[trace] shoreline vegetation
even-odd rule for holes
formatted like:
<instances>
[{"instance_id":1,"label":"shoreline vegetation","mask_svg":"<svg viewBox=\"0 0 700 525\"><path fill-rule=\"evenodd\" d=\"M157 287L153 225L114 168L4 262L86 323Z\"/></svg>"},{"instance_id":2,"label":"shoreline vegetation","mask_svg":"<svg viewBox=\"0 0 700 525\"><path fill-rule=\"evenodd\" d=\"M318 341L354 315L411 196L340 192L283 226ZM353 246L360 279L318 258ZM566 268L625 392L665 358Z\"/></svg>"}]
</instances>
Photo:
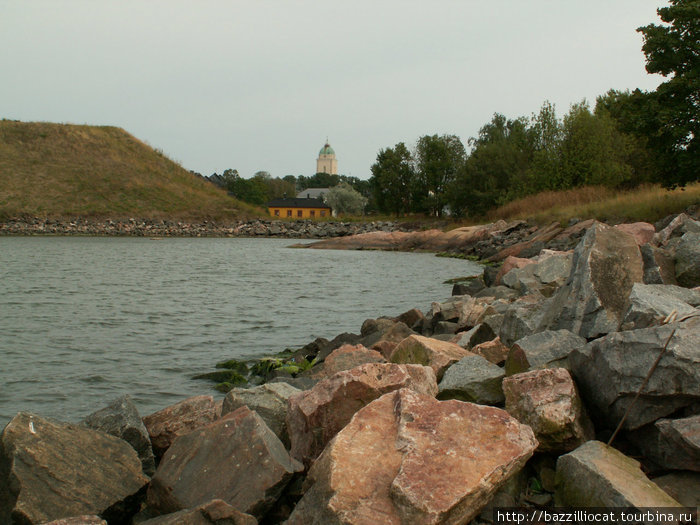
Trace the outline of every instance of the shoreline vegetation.
<instances>
[{"instance_id":1,"label":"shoreline vegetation","mask_svg":"<svg viewBox=\"0 0 700 525\"><path fill-rule=\"evenodd\" d=\"M700 417L700 224L697 207L655 223L628 223L611 226L593 220L538 226L521 221L503 221L451 230L398 231L387 229L317 240L311 248L380 249L431 250L496 262L474 278L454 281L452 297L423 311L415 308L395 317L367 318L357 334L345 333L249 363L226 359L201 377L227 395L221 402L206 394L189 398L143 418L127 395L75 425L20 412L5 428L0 439L0 522L38 523L82 514L81 523L187 524L216 522L212 516L246 524L359 522L381 507L389 523L494 523L493 507L549 509L559 506L696 508L700 485L700 446L696 438ZM74 475L79 468L90 480L88 491Z\"/></svg>"}]
</instances>

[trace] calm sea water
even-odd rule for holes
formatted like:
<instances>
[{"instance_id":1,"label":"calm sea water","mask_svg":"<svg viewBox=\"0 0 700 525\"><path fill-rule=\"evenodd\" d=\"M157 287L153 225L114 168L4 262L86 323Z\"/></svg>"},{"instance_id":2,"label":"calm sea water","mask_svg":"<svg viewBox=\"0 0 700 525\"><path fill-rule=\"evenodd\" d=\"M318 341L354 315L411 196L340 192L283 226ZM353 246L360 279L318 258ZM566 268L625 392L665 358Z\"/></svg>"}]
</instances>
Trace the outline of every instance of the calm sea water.
<instances>
[{"instance_id":1,"label":"calm sea water","mask_svg":"<svg viewBox=\"0 0 700 525\"><path fill-rule=\"evenodd\" d=\"M342 332L358 333L365 318L399 314L413 307L426 310L432 301L448 298L452 286L442 283L446 279L480 273L479 265L462 260L439 258L429 254L358 251L303 250L286 248L293 241L273 239L172 239L56 237L0 237L0 430L20 409L75 422L124 393L131 395L143 416L193 394L215 394L209 383L190 379L194 374L213 370L215 362L229 358L252 358L303 345L318 337L332 338Z\"/></svg>"}]
</instances>

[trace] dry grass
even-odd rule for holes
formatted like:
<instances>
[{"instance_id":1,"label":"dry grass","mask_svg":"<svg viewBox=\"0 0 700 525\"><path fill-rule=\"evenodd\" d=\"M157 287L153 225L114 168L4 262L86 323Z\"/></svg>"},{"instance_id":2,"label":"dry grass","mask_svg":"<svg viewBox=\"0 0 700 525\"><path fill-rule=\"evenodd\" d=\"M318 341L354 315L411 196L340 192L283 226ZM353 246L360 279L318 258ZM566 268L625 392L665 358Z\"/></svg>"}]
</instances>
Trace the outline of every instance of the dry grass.
<instances>
[{"instance_id":1,"label":"dry grass","mask_svg":"<svg viewBox=\"0 0 700 525\"><path fill-rule=\"evenodd\" d=\"M623 221L639 221L654 222L668 215L681 212L690 206L700 204L700 183L695 183L684 188L669 191L657 186L650 185L627 191L617 191L602 187L587 187L557 192L545 192L514 201L495 210L486 217L490 221L501 219L525 219L541 224L555 222L567 223L571 218L586 219L594 218L599 220L616 222Z\"/></svg>"},{"instance_id":2,"label":"dry grass","mask_svg":"<svg viewBox=\"0 0 700 525\"><path fill-rule=\"evenodd\" d=\"M224 191L193 175L176 163L119 128L41 123L27 123L2 120L0 124L0 219L15 216L62 217L84 216L118 218L132 216L143 218L198 219L230 220L264 215L264 211L231 198Z\"/></svg>"}]
</instances>

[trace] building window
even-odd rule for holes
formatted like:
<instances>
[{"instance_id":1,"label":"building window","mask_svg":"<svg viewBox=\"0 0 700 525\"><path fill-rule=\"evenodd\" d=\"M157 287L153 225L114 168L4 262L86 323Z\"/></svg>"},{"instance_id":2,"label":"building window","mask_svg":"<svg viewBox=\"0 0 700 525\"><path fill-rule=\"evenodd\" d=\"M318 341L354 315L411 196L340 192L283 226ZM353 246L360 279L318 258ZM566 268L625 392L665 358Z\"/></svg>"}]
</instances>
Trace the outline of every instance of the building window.
<instances>
[{"instance_id":1,"label":"building window","mask_svg":"<svg viewBox=\"0 0 700 525\"><path fill-rule=\"evenodd\" d=\"M287 210L287 217L292 217L292 210Z\"/></svg>"},{"instance_id":2,"label":"building window","mask_svg":"<svg viewBox=\"0 0 700 525\"><path fill-rule=\"evenodd\" d=\"M298 210L297 213L297 217L301 218L302 216L302 212L303 214L302 210Z\"/></svg>"},{"instance_id":3,"label":"building window","mask_svg":"<svg viewBox=\"0 0 700 525\"><path fill-rule=\"evenodd\" d=\"M275 211L274 209L274 215L277 217L281 216L280 215L280 210L276 209Z\"/></svg>"},{"instance_id":4,"label":"building window","mask_svg":"<svg viewBox=\"0 0 700 525\"><path fill-rule=\"evenodd\" d=\"M315 210L311 210L310 213L310 215L312 218L315 217Z\"/></svg>"},{"instance_id":5,"label":"building window","mask_svg":"<svg viewBox=\"0 0 700 525\"><path fill-rule=\"evenodd\" d=\"M321 210L321 217L325 217L326 215L326 210Z\"/></svg>"}]
</instances>

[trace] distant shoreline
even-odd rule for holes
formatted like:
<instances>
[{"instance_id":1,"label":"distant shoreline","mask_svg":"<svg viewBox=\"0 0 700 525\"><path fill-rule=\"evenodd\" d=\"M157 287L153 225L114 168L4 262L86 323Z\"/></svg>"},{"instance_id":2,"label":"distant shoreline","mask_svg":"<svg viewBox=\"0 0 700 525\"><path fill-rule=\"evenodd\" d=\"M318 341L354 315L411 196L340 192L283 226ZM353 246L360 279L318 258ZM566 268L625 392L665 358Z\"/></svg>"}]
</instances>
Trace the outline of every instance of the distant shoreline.
<instances>
[{"instance_id":1,"label":"distant shoreline","mask_svg":"<svg viewBox=\"0 0 700 525\"><path fill-rule=\"evenodd\" d=\"M307 220L295 221L267 220L261 219L226 222L202 220L198 221L147 219L134 218L124 219L92 219L86 218L64 219L47 219L39 218L25 219L15 218L0 222L0 236L107 236L126 237L234 237L255 238L260 237L306 239L319 239L352 235L376 231L412 231L397 222L379 221L362 223L334 221L322 222L315 222Z\"/></svg>"}]
</instances>

